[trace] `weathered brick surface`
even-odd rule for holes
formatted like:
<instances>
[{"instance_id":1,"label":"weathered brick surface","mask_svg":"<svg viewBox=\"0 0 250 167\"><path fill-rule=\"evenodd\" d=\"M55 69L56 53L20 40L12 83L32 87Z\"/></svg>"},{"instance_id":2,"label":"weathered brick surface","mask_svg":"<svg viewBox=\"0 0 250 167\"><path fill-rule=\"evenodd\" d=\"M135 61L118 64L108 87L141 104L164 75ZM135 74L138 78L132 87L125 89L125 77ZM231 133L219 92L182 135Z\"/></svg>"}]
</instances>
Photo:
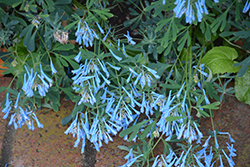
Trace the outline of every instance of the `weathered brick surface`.
<instances>
[{"instance_id":1,"label":"weathered brick surface","mask_svg":"<svg viewBox=\"0 0 250 167\"><path fill-rule=\"evenodd\" d=\"M5 132L5 126L7 122L5 122L7 121L1 118L4 116L4 113L0 112L0 156L2 152L2 145ZM8 77L0 77L0 87L4 86L4 87L8 86L11 81L12 78ZM0 105L1 107L3 100L4 102L4 96L5 98L6 91L2 92L0 94ZM0 110L2 111L2 109L0 106ZM0 158L1 160L1 156Z\"/></svg>"}]
</instances>

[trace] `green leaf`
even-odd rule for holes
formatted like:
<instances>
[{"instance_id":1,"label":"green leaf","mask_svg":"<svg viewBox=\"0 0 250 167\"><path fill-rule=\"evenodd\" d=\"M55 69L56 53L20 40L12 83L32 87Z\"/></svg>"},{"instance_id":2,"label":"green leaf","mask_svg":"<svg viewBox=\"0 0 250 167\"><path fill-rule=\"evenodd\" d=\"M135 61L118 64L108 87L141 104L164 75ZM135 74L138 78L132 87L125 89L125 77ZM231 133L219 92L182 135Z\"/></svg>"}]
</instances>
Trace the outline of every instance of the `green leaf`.
<instances>
[{"instance_id":1,"label":"green leaf","mask_svg":"<svg viewBox=\"0 0 250 167\"><path fill-rule=\"evenodd\" d=\"M70 44L63 44L65 45L60 44L56 44L54 48L53 47L53 52L54 50L67 51L74 48L74 45L69 43Z\"/></svg>"},{"instance_id":2,"label":"green leaf","mask_svg":"<svg viewBox=\"0 0 250 167\"><path fill-rule=\"evenodd\" d=\"M215 47L207 52L205 56L202 58L201 63L205 63L212 71L213 74L229 72L232 73L234 73L240 70L240 67L234 67L233 64L237 62L233 61L235 59L238 57L238 54L236 50L232 48L225 46L221 46L219 47Z\"/></svg>"},{"instance_id":3,"label":"green leaf","mask_svg":"<svg viewBox=\"0 0 250 167\"><path fill-rule=\"evenodd\" d=\"M52 105L48 103L43 103L42 106L43 107L51 109L53 109Z\"/></svg>"},{"instance_id":4,"label":"green leaf","mask_svg":"<svg viewBox=\"0 0 250 167\"><path fill-rule=\"evenodd\" d=\"M250 69L249 67L246 73L245 73L243 77L236 77L235 80L235 92L236 90L235 94L237 99L241 102L245 102L245 103L250 105Z\"/></svg>"},{"instance_id":5,"label":"green leaf","mask_svg":"<svg viewBox=\"0 0 250 167\"><path fill-rule=\"evenodd\" d=\"M201 108L208 109L219 109L219 107L218 107L220 104L220 102L215 102L204 106L199 107Z\"/></svg>"},{"instance_id":6,"label":"green leaf","mask_svg":"<svg viewBox=\"0 0 250 167\"><path fill-rule=\"evenodd\" d=\"M6 90L7 90L8 87L0 87L0 93Z\"/></svg>"},{"instance_id":7,"label":"green leaf","mask_svg":"<svg viewBox=\"0 0 250 167\"><path fill-rule=\"evenodd\" d=\"M71 0L62 0L64 1L60 0L57 0L55 3L55 5L64 5L72 3L71 2Z\"/></svg>"},{"instance_id":8,"label":"green leaf","mask_svg":"<svg viewBox=\"0 0 250 167\"><path fill-rule=\"evenodd\" d=\"M128 140L129 141L130 141L135 137L139 130L143 125L144 124L148 122L150 120L146 120L146 121L141 122L133 126L126 129L121 132L120 132L119 136L122 137L123 137L131 133L132 132L133 132L130 136Z\"/></svg>"},{"instance_id":9,"label":"green leaf","mask_svg":"<svg viewBox=\"0 0 250 167\"><path fill-rule=\"evenodd\" d=\"M64 125L68 124L71 120L72 118L72 112L71 114L65 117L61 120L61 124Z\"/></svg>"},{"instance_id":10,"label":"green leaf","mask_svg":"<svg viewBox=\"0 0 250 167\"><path fill-rule=\"evenodd\" d=\"M221 14L211 25L212 32L215 33L218 29L221 24L220 30L222 32L224 29L227 21L226 17L227 19L227 16L228 10L227 10Z\"/></svg>"},{"instance_id":11,"label":"green leaf","mask_svg":"<svg viewBox=\"0 0 250 167\"><path fill-rule=\"evenodd\" d=\"M165 120L169 122L171 122L175 120L177 120L185 117L181 116L169 116L171 117L167 117Z\"/></svg>"},{"instance_id":12,"label":"green leaf","mask_svg":"<svg viewBox=\"0 0 250 167\"><path fill-rule=\"evenodd\" d=\"M35 38L37 30L33 33L33 34L29 40L27 47L27 49L31 52L35 50Z\"/></svg>"},{"instance_id":13,"label":"green leaf","mask_svg":"<svg viewBox=\"0 0 250 167\"><path fill-rule=\"evenodd\" d=\"M195 115L198 117L203 116L204 118L209 117L210 117L209 114L202 110L198 108L197 111L198 109L198 113Z\"/></svg>"},{"instance_id":14,"label":"green leaf","mask_svg":"<svg viewBox=\"0 0 250 167\"><path fill-rule=\"evenodd\" d=\"M76 21L71 23L64 27L65 30L69 30L70 29L78 23L79 21L78 20Z\"/></svg>"},{"instance_id":15,"label":"green leaf","mask_svg":"<svg viewBox=\"0 0 250 167\"><path fill-rule=\"evenodd\" d=\"M153 125L154 127L156 123L156 119L155 121L147 126L147 128L145 128L145 129L142 133L140 137L141 140L143 141L143 140L147 135L150 131Z\"/></svg>"}]
</instances>

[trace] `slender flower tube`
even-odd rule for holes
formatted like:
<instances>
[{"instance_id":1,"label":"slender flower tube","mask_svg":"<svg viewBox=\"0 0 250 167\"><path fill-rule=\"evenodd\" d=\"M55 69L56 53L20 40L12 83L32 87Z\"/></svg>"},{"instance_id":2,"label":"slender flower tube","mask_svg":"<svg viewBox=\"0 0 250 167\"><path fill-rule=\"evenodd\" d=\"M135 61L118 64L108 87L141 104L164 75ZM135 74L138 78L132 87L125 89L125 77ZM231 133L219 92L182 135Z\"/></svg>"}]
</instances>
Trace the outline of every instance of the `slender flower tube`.
<instances>
[{"instance_id":1,"label":"slender flower tube","mask_svg":"<svg viewBox=\"0 0 250 167\"><path fill-rule=\"evenodd\" d=\"M137 44L135 43L137 42L133 41L132 37L129 35L129 31L127 31L127 35L125 35L123 36L127 37L128 41L128 43L131 43L133 45Z\"/></svg>"},{"instance_id":2,"label":"slender flower tube","mask_svg":"<svg viewBox=\"0 0 250 167\"><path fill-rule=\"evenodd\" d=\"M52 72L52 75L56 73L57 73L57 71L54 66L51 58L50 60L50 64Z\"/></svg>"},{"instance_id":3,"label":"slender flower tube","mask_svg":"<svg viewBox=\"0 0 250 167\"><path fill-rule=\"evenodd\" d=\"M104 33L104 31L99 24L99 23L96 22L97 25L99 29L102 34Z\"/></svg>"}]
</instances>

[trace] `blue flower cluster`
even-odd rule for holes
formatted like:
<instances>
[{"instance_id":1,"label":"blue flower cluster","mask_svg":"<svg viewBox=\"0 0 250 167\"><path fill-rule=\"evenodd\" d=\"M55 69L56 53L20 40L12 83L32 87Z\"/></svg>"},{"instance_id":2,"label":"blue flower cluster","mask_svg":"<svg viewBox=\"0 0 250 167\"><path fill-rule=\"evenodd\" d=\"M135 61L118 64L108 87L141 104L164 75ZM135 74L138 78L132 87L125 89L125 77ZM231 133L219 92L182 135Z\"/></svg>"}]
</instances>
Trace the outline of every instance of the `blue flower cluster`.
<instances>
[{"instance_id":1,"label":"blue flower cluster","mask_svg":"<svg viewBox=\"0 0 250 167\"><path fill-rule=\"evenodd\" d=\"M124 158L128 160L124 165L120 166L121 167L129 167L140 157L144 155L142 154L139 155L135 157L134 156L132 147L129 152Z\"/></svg>"},{"instance_id":2,"label":"blue flower cluster","mask_svg":"<svg viewBox=\"0 0 250 167\"><path fill-rule=\"evenodd\" d=\"M89 27L89 26L85 20L82 27L81 26L81 19L78 24L78 27L76 32L75 35L77 38L76 37L76 42L80 44L81 45L83 41L83 45L87 46L85 47L93 46L93 42L94 38L99 39L99 38L95 31Z\"/></svg>"},{"instance_id":3,"label":"blue flower cluster","mask_svg":"<svg viewBox=\"0 0 250 167\"><path fill-rule=\"evenodd\" d=\"M176 166L180 165L181 166L185 166L185 164L191 166L190 164L186 164L186 159L190 150L192 147L192 145L190 145L188 151L187 149L186 154L184 150L179 157L170 149L169 148L170 153L165 157L163 155L159 156L159 155L156 157L152 166L152 167L167 166ZM213 156L214 153L212 152L213 148L214 147L210 146L210 150L206 151L209 147L209 141L211 137L211 135L210 135L203 145L201 150L195 153L191 154L195 159L196 162L199 167L203 167L212 166L214 165L216 161L212 162ZM229 152L229 156L225 153L224 149L220 150L218 154L219 154L219 157L220 167L224 167L222 158L221 157L221 153L223 153L227 160L230 167L236 165L233 161L232 157L236 156L235 151L237 151L233 148L233 144L229 145L226 141L228 152ZM216 131L212 131L214 132L215 146L217 150L219 147L216 135ZM219 132L219 134L225 134L229 135L230 142L235 142L231 137L229 133L227 132Z\"/></svg>"},{"instance_id":4,"label":"blue flower cluster","mask_svg":"<svg viewBox=\"0 0 250 167\"><path fill-rule=\"evenodd\" d=\"M148 88L155 86L157 81L160 77L155 70L143 65L133 67L129 66L122 66L124 69L113 64L117 60L118 64L123 62L121 57L117 56L111 48L108 49L113 59L113 63L97 58L99 57L86 58L81 63L82 55L81 50L75 59L80 65L79 69L72 70L73 90L80 95L78 105L88 103L95 107L97 101L101 101L100 107L94 109L94 113L88 110L84 111L79 111L69 127L65 132L67 134L72 134L74 138L76 135L75 147L78 147L80 141L82 138L82 153L84 152L85 144L87 139L93 143L96 150L99 151L103 141L106 143L113 141L112 136L115 136L118 132L136 124L142 114L147 118L141 121L147 122L141 126L140 131L143 131L148 125L153 123L155 112L160 112L159 116L156 120L156 129L151 128L150 132L145 136L149 137L151 136L158 137L160 133L164 136L164 140L169 141L174 135L179 139L184 138L190 146L186 152L183 151L179 158L172 151L166 158L161 155L161 159L157 157L154 162L154 165L179 165L183 166L187 157L191 151L193 141L200 145L203 135L199 129L197 124L190 114L190 110L186 102L187 92L185 89L185 81L181 86L178 92L173 96L171 90L168 96L152 91L148 91ZM111 79L110 75L124 71L130 71L128 75L121 87L117 87L114 82L119 82ZM211 165L212 153L207 156L205 151L208 146L208 139L203 150L203 155L201 151L193 155L197 161L197 165L204 157L206 163ZM78 40L85 36L89 37L86 41L90 47L94 38L91 38L91 32L95 31L90 29L85 21L84 30L81 35L76 33ZM129 161L122 166L130 166L139 158L144 155L134 156L132 149L125 158ZM209 77L204 71L204 64L198 67L194 66L203 77ZM206 11L205 3L203 0L199 0L197 4L200 10ZM193 14L191 4L188 0L188 11L183 9L184 5L179 13L183 10L187 14ZM127 57L124 43L121 51L120 46L120 39L118 39L118 49ZM198 86L202 91L205 98L206 104L210 104L205 92L202 88L199 82ZM125 36L130 44L136 44L132 39L128 32ZM181 118L167 122L167 117L174 117ZM188 23L194 21L192 17L188 17ZM99 24L96 23L101 33L104 33ZM136 142L138 137L136 134L132 141ZM128 141L128 134L123 138ZM217 142L216 135L214 134L215 141ZM234 154L229 154L230 159ZM106 34L103 40L106 40L107 36ZM235 150L230 147L231 152ZM185 1L180 1L180 3L185 3Z\"/></svg>"},{"instance_id":5,"label":"blue flower cluster","mask_svg":"<svg viewBox=\"0 0 250 167\"><path fill-rule=\"evenodd\" d=\"M34 75L33 68L29 71L27 67L28 66L24 66L26 70L26 72L24 75L24 81L22 89L27 96L30 97L34 96L33 88L34 89L36 90L37 86L38 88L39 95L43 97L46 96L46 92L48 92L48 90L52 85L53 80L47 76L44 72L42 68L42 66L40 63L40 75L36 72ZM57 72L51 60L51 64L52 74ZM35 80L37 75L40 80L41 81Z\"/></svg>"},{"instance_id":6,"label":"blue flower cluster","mask_svg":"<svg viewBox=\"0 0 250 167\"><path fill-rule=\"evenodd\" d=\"M176 0L175 2L176 6L173 10L176 18L181 18L184 13L185 13L186 17L186 23L188 23L190 24L195 21L195 13L192 7L193 6L191 0ZM206 6L205 1L206 0L197 0L197 2L195 2L196 12L197 18L199 23L200 21L201 23L203 16L203 14L207 14L209 13ZM245 13L247 13L248 12L250 8L250 4L249 0L247 0L247 1L244 7L242 12ZM166 0L164 0L162 2L164 6L166 4ZM218 0L214 0L215 3L217 3L220 1ZM250 16L250 11L249 14Z\"/></svg>"},{"instance_id":7,"label":"blue flower cluster","mask_svg":"<svg viewBox=\"0 0 250 167\"><path fill-rule=\"evenodd\" d=\"M191 1L192 0L187 0L187 3L186 0L176 0L175 2L176 6L173 11L174 11L176 15L174 16L177 18L181 18L184 13L185 13L186 17L186 23L187 23L191 24L194 20L195 22L195 15L194 11L192 7L193 5ZM199 23L200 22L202 21L203 13L206 14L208 14L209 13L206 7L205 0L197 0L197 2L195 2L196 12L197 18ZM216 3L220 2L218 0L214 0L215 4ZM163 5L165 5L166 1L164 0L163 1Z\"/></svg>"},{"instance_id":8,"label":"blue flower cluster","mask_svg":"<svg viewBox=\"0 0 250 167\"><path fill-rule=\"evenodd\" d=\"M84 114L79 111L85 118L85 122L81 122L78 115L71 124L69 128L65 133L68 134L72 133L83 139L84 144L87 137L90 140L98 151L102 144L102 139L106 143L112 140L112 135L116 135L122 128L125 129L134 121L134 125L140 114L145 112L148 116L153 114L152 108L157 107L156 105L160 100L157 93L153 93L150 98L158 100L151 102L145 100L145 93L140 94L135 86L139 85L143 88L146 84L150 87L155 80L160 78L155 70L149 68L143 65L136 73L134 69L129 68L130 74L127 80L128 85L123 87L122 86L123 93L118 97L114 92L110 91L108 86L112 82L108 79L110 75L109 71L112 70L120 71L121 67L117 67L106 61L106 63L98 58L93 58L89 59L85 59L84 63L81 63L79 68L71 71L75 75L72 77L73 83L73 90L81 96L78 105L85 103L95 104L97 100L96 97L100 92L102 94L100 98L103 104L106 104L106 107L98 109L96 117L92 121L92 125L89 127L84 125L88 122L87 112ZM108 121L98 114L101 113L106 113L109 117ZM138 111L134 108L137 106L142 107L141 111ZM142 104L138 102L143 96L144 100ZM82 151L84 151L85 144L82 145ZM79 143L79 137L77 137L76 143ZM82 126L81 130L78 129ZM78 144L74 145L78 147Z\"/></svg>"},{"instance_id":9,"label":"blue flower cluster","mask_svg":"<svg viewBox=\"0 0 250 167\"><path fill-rule=\"evenodd\" d=\"M34 111L28 111L27 107L25 110L20 106L19 105L20 93L24 93L25 96L29 97L33 97L34 95L34 90L36 91L38 87L38 92L40 96L44 97L48 91L51 86L52 86L53 80L47 76L44 72L42 68L42 65L40 63L40 73L39 75L36 71L35 74L33 68L29 70L27 66L25 65L24 67L26 71L24 75L24 80L22 88L22 91L19 92L17 96L16 101L14 105L14 113L12 114L8 125L10 125L14 124L14 129L20 128L25 124L27 124L29 130L33 130L35 129L32 118L36 121L37 125L39 128L43 128L43 124L40 123ZM7 93L6 98L5 108L1 111L6 114L2 117L6 120L12 110L12 105L11 107L12 101L9 100L9 93ZM50 60L50 64L52 72L52 75L57 72L52 62L52 60Z\"/></svg>"},{"instance_id":10,"label":"blue flower cluster","mask_svg":"<svg viewBox=\"0 0 250 167\"><path fill-rule=\"evenodd\" d=\"M12 111L15 111L11 116L10 120L8 124L9 126L13 124L15 129L20 128L25 124L27 125L29 130L33 130L35 129L34 125L33 121L34 122L31 118L32 118L36 121L37 125L39 128L43 128L43 124L40 123L36 115L33 111L30 111L28 112L26 107L26 110L25 110L21 107L18 105L20 96L20 94L19 92L16 101L14 105L14 110ZM9 101L9 93L7 93L6 98L5 108L1 111L6 114L3 117L3 119L7 119L7 118L12 110L10 109L12 109L11 105L12 101Z\"/></svg>"}]
</instances>

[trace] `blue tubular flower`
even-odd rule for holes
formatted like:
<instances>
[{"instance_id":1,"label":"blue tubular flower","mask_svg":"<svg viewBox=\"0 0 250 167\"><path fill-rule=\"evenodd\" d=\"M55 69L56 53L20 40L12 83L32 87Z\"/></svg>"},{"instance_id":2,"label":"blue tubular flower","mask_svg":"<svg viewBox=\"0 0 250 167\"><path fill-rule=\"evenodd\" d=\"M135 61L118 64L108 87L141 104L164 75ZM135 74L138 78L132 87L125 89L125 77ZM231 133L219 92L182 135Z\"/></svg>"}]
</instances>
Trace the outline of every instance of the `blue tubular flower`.
<instances>
[{"instance_id":1,"label":"blue tubular flower","mask_svg":"<svg viewBox=\"0 0 250 167\"><path fill-rule=\"evenodd\" d=\"M203 147L208 147L209 145L209 141L211 137L211 136L210 134L208 138L203 145Z\"/></svg>"},{"instance_id":2,"label":"blue tubular flower","mask_svg":"<svg viewBox=\"0 0 250 167\"><path fill-rule=\"evenodd\" d=\"M98 39L99 38L93 29L90 29L90 28L85 20L82 28L81 25L81 19L78 24L78 28L75 34L76 38L76 42L80 44L81 46L82 42L83 42L83 43L86 47L93 46L93 42L94 38Z\"/></svg>"},{"instance_id":3,"label":"blue tubular flower","mask_svg":"<svg viewBox=\"0 0 250 167\"><path fill-rule=\"evenodd\" d=\"M178 99L180 95L182 90L183 90L183 88L185 84L185 81L178 92L177 92L176 96Z\"/></svg>"},{"instance_id":4,"label":"blue tubular flower","mask_svg":"<svg viewBox=\"0 0 250 167\"><path fill-rule=\"evenodd\" d=\"M76 131L75 132L76 129L78 117L78 111L74 120L64 133L67 135L70 133L74 136L72 137L75 137Z\"/></svg>"},{"instance_id":5,"label":"blue tubular flower","mask_svg":"<svg viewBox=\"0 0 250 167\"><path fill-rule=\"evenodd\" d=\"M212 145L210 148L210 151L209 155L206 155L205 153L205 162L206 166L214 166L212 165L211 164L213 156L212 149Z\"/></svg>"},{"instance_id":6,"label":"blue tubular flower","mask_svg":"<svg viewBox=\"0 0 250 167\"><path fill-rule=\"evenodd\" d=\"M42 86L41 89L43 90L38 89L42 92L41 93L43 92L41 91L48 92L49 86L49 84L43 79L45 78L42 78L38 73L38 76L42 82ZM39 84L38 87L39 89ZM40 93L40 95L41 95L41 94Z\"/></svg>"},{"instance_id":7,"label":"blue tubular flower","mask_svg":"<svg viewBox=\"0 0 250 167\"><path fill-rule=\"evenodd\" d=\"M40 64L40 67L41 77L46 79L49 83L50 88L52 85L53 80L48 77L43 71L42 66L42 64Z\"/></svg>"},{"instance_id":8,"label":"blue tubular flower","mask_svg":"<svg viewBox=\"0 0 250 167\"><path fill-rule=\"evenodd\" d=\"M115 55L111 49L109 49L110 53L112 54L114 58L118 60L119 62L123 59L122 58Z\"/></svg>"},{"instance_id":9,"label":"blue tubular flower","mask_svg":"<svg viewBox=\"0 0 250 167\"><path fill-rule=\"evenodd\" d=\"M198 138L199 137L196 143L201 143L200 139L204 136L203 135L198 128L195 122L193 122L193 123L198 134Z\"/></svg>"},{"instance_id":10,"label":"blue tubular flower","mask_svg":"<svg viewBox=\"0 0 250 167\"><path fill-rule=\"evenodd\" d=\"M118 51L120 51L120 39L118 39Z\"/></svg>"},{"instance_id":11,"label":"blue tubular flower","mask_svg":"<svg viewBox=\"0 0 250 167\"><path fill-rule=\"evenodd\" d=\"M223 149L222 148L223 155L224 154L227 159L228 163L229 163L230 167L233 167L235 164L231 156L230 159Z\"/></svg>"},{"instance_id":12,"label":"blue tubular flower","mask_svg":"<svg viewBox=\"0 0 250 167\"><path fill-rule=\"evenodd\" d=\"M236 156L236 152L235 154L236 150L237 149L233 148L233 144L231 144L231 147L226 141L227 147L228 149L230 154L228 155L231 157L232 157Z\"/></svg>"},{"instance_id":13,"label":"blue tubular flower","mask_svg":"<svg viewBox=\"0 0 250 167\"><path fill-rule=\"evenodd\" d=\"M10 112L12 107L11 106L7 106L1 111L6 114L3 116L3 119L7 119L9 114L9 112Z\"/></svg>"},{"instance_id":14,"label":"blue tubular flower","mask_svg":"<svg viewBox=\"0 0 250 167\"><path fill-rule=\"evenodd\" d=\"M123 158L128 159L134 158L133 157L133 151L132 153L133 149L134 148L131 148L128 154Z\"/></svg>"},{"instance_id":15,"label":"blue tubular flower","mask_svg":"<svg viewBox=\"0 0 250 167\"><path fill-rule=\"evenodd\" d=\"M138 156L133 158L133 149L131 148L129 152L129 153L123 158L128 159L127 163L119 167L128 167L132 166L132 164L140 157L144 155L142 154L141 154Z\"/></svg>"},{"instance_id":16,"label":"blue tubular flower","mask_svg":"<svg viewBox=\"0 0 250 167\"><path fill-rule=\"evenodd\" d=\"M108 65L114 69L118 71L122 68L121 67L117 67L112 65L108 62L107 63Z\"/></svg>"},{"instance_id":17,"label":"blue tubular flower","mask_svg":"<svg viewBox=\"0 0 250 167\"><path fill-rule=\"evenodd\" d=\"M219 154L220 162L220 166L218 167L224 167L223 162L221 156L221 154Z\"/></svg>"},{"instance_id":18,"label":"blue tubular flower","mask_svg":"<svg viewBox=\"0 0 250 167\"><path fill-rule=\"evenodd\" d=\"M201 22L202 21L202 18L203 16L202 16L203 15L203 12L201 7L201 3L199 3L199 0L198 3L197 2L195 2L196 8L197 9L197 18L198 18L198 22ZM190 25L192 23L192 21L191 22L189 22ZM194 21L194 20L193 20Z\"/></svg>"},{"instance_id":19,"label":"blue tubular flower","mask_svg":"<svg viewBox=\"0 0 250 167\"><path fill-rule=\"evenodd\" d=\"M204 166L196 156L197 155L193 154L194 158L195 158L197 163L199 167L204 167Z\"/></svg>"},{"instance_id":20,"label":"blue tubular flower","mask_svg":"<svg viewBox=\"0 0 250 167\"><path fill-rule=\"evenodd\" d=\"M244 7L242 12L245 13L250 9L250 4L249 0L247 0L247 1Z\"/></svg>"},{"instance_id":21,"label":"blue tubular flower","mask_svg":"<svg viewBox=\"0 0 250 167\"><path fill-rule=\"evenodd\" d=\"M104 31L98 23L96 22L97 25L99 29L102 34L104 33Z\"/></svg>"},{"instance_id":22,"label":"blue tubular flower","mask_svg":"<svg viewBox=\"0 0 250 167\"><path fill-rule=\"evenodd\" d=\"M78 144L79 144L82 137L83 137L82 130L80 129L80 125L78 121L77 132L77 141L76 139L74 147L77 147L78 149Z\"/></svg>"},{"instance_id":23,"label":"blue tubular flower","mask_svg":"<svg viewBox=\"0 0 250 167\"><path fill-rule=\"evenodd\" d=\"M111 27L108 31L108 32L103 39L103 41L105 41L107 37L111 30Z\"/></svg>"},{"instance_id":24,"label":"blue tubular flower","mask_svg":"<svg viewBox=\"0 0 250 167\"><path fill-rule=\"evenodd\" d=\"M128 43L132 44L133 45L137 44L135 43L137 42L133 41L132 37L129 35L129 31L127 31L127 35L124 34L124 36L128 39Z\"/></svg>"},{"instance_id":25,"label":"blue tubular flower","mask_svg":"<svg viewBox=\"0 0 250 167\"><path fill-rule=\"evenodd\" d=\"M44 125L40 123L35 113L34 112L32 118L34 118L37 124L38 129L39 128L43 128L44 126Z\"/></svg>"},{"instance_id":26,"label":"blue tubular flower","mask_svg":"<svg viewBox=\"0 0 250 167\"><path fill-rule=\"evenodd\" d=\"M216 130L213 131L214 133L215 145L218 150L219 146L216 135Z\"/></svg>"},{"instance_id":27,"label":"blue tubular flower","mask_svg":"<svg viewBox=\"0 0 250 167\"><path fill-rule=\"evenodd\" d=\"M46 95L45 90L45 86L43 85L44 86L38 85L38 89L40 96L45 97Z\"/></svg>"},{"instance_id":28,"label":"blue tubular flower","mask_svg":"<svg viewBox=\"0 0 250 167\"><path fill-rule=\"evenodd\" d=\"M175 1L176 7L172 10L174 11L176 15L174 16L177 18L181 18L181 17L184 13L186 10L186 8L184 6L186 1L184 0L177 0Z\"/></svg>"},{"instance_id":29,"label":"blue tubular flower","mask_svg":"<svg viewBox=\"0 0 250 167\"><path fill-rule=\"evenodd\" d=\"M166 4L166 0L163 0L162 3L164 6Z\"/></svg>"},{"instance_id":30,"label":"blue tubular flower","mask_svg":"<svg viewBox=\"0 0 250 167\"><path fill-rule=\"evenodd\" d=\"M179 165L181 160L182 160L183 154L184 156L184 152L183 150L180 156L176 162L175 161L175 166Z\"/></svg>"},{"instance_id":31,"label":"blue tubular flower","mask_svg":"<svg viewBox=\"0 0 250 167\"><path fill-rule=\"evenodd\" d=\"M7 118L12 107L9 105L13 102L11 101L9 101L9 93L7 93L6 96L5 108L1 111L4 113L6 113L3 117L3 119L7 119Z\"/></svg>"},{"instance_id":32,"label":"blue tubular flower","mask_svg":"<svg viewBox=\"0 0 250 167\"><path fill-rule=\"evenodd\" d=\"M50 60L50 64L52 72L52 75L56 73L57 73L57 71L54 66L51 58Z\"/></svg>"},{"instance_id":33,"label":"blue tubular flower","mask_svg":"<svg viewBox=\"0 0 250 167\"><path fill-rule=\"evenodd\" d=\"M186 99L186 95L187 91L186 90L184 96L181 106L184 110L185 108L185 107L186 101L185 103Z\"/></svg>"},{"instance_id":34,"label":"blue tubular flower","mask_svg":"<svg viewBox=\"0 0 250 167\"><path fill-rule=\"evenodd\" d=\"M32 90L36 76L37 73L36 72L33 77L33 73L33 69L32 67L30 73L26 66L25 64L24 68L25 67L27 73L24 74L24 81L22 89L28 97L32 97L34 94L33 90ZM28 75L28 80L26 76Z\"/></svg>"},{"instance_id":35,"label":"blue tubular flower","mask_svg":"<svg viewBox=\"0 0 250 167\"><path fill-rule=\"evenodd\" d=\"M190 0L188 0L188 4L186 14L186 23L192 24L191 23L195 20L194 13L194 12L192 8L192 5L190 5Z\"/></svg>"},{"instance_id":36,"label":"blue tubular flower","mask_svg":"<svg viewBox=\"0 0 250 167\"><path fill-rule=\"evenodd\" d=\"M203 91L203 93L205 97L205 101L207 105L211 103L210 102L207 97L204 89L202 89Z\"/></svg>"},{"instance_id":37,"label":"blue tubular flower","mask_svg":"<svg viewBox=\"0 0 250 167\"><path fill-rule=\"evenodd\" d=\"M128 57L126 53L125 46L123 42L122 46L123 44L123 54L126 56L124 57Z\"/></svg>"},{"instance_id":38,"label":"blue tubular flower","mask_svg":"<svg viewBox=\"0 0 250 167\"><path fill-rule=\"evenodd\" d=\"M175 2L176 6L173 10L176 18L181 18L184 13L186 13L186 23L187 23L191 24L194 20L195 22L195 17L194 10L192 8L192 1L190 0L188 0L187 5L185 8L186 2L186 0L176 0ZM205 0L197 0L197 2L195 2L196 9L197 13L196 13L198 21L199 22L201 22L202 21L203 13L206 14L208 14L208 11L206 7ZM214 0L215 3L217 3L220 1L218 0Z\"/></svg>"},{"instance_id":39,"label":"blue tubular flower","mask_svg":"<svg viewBox=\"0 0 250 167\"><path fill-rule=\"evenodd\" d=\"M182 162L181 167L184 167L187 156L189 152L192 147L192 146L191 144L188 150L185 154L182 159Z\"/></svg>"},{"instance_id":40,"label":"blue tubular flower","mask_svg":"<svg viewBox=\"0 0 250 167\"><path fill-rule=\"evenodd\" d=\"M204 155L205 156L206 155L206 151L207 147L204 147L204 148L197 152L196 153L198 157L199 158L200 158Z\"/></svg>"},{"instance_id":41,"label":"blue tubular flower","mask_svg":"<svg viewBox=\"0 0 250 167\"><path fill-rule=\"evenodd\" d=\"M158 159L159 155L156 156L158 157L156 157L152 166L153 167L157 167L157 165L160 160Z\"/></svg>"},{"instance_id":42,"label":"blue tubular flower","mask_svg":"<svg viewBox=\"0 0 250 167\"><path fill-rule=\"evenodd\" d=\"M230 142L235 142L235 140L231 138L231 135L227 132L218 132L218 134L227 134L229 136Z\"/></svg>"},{"instance_id":43,"label":"blue tubular flower","mask_svg":"<svg viewBox=\"0 0 250 167\"><path fill-rule=\"evenodd\" d=\"M19 105L20 112L25 123L26 120L30 120L29 116L27 114L27 108L25 112Z\"/></svg>"},{"instance_id":44,"label":"blue tubular flower","mask_svg":"<svg viewBox=\"0 0 250 167\"><path fill-rule=\"evenodd\" d=\"M80 62L82 58L81 53L81 51L79 51L78 55L74 57L75 60L78 64ZM82 46L81 47L82 49Z\"/></svg>"},{"instance_id":45,"label":"blue tubular flower","mask_svg":"<svg viewBox=\"0 0 250 167\"><path fill-rule=\"evenodd\" d=\"M150 68L143 65L141 66L145 67L156 79L160 79L160 77L161 76L157 75L157 71L154 70Z\"/></svg>"},{"instance_id":46,"label":"blue tubular flower","mask_svg":"<svg viewBox=\"0 0 250 167\"><path fill-rule=\"evenodd\" d=\"M205 0L198 0L201 6L203 6L204 13L207 14L209 13L207 9L205 4Z\"/></svg>"},{"instance_id":47,"label":"blue tubular flower","mask_svg":"<svg viewBox=\"0 0 250 167\"><path fill-rule=\"evenodd\" d=\"M11 106L9 105L13 102L11 101L9 101L9 93L6 94L6 99L5 106Z\"/></svg>"}]
</instances>

